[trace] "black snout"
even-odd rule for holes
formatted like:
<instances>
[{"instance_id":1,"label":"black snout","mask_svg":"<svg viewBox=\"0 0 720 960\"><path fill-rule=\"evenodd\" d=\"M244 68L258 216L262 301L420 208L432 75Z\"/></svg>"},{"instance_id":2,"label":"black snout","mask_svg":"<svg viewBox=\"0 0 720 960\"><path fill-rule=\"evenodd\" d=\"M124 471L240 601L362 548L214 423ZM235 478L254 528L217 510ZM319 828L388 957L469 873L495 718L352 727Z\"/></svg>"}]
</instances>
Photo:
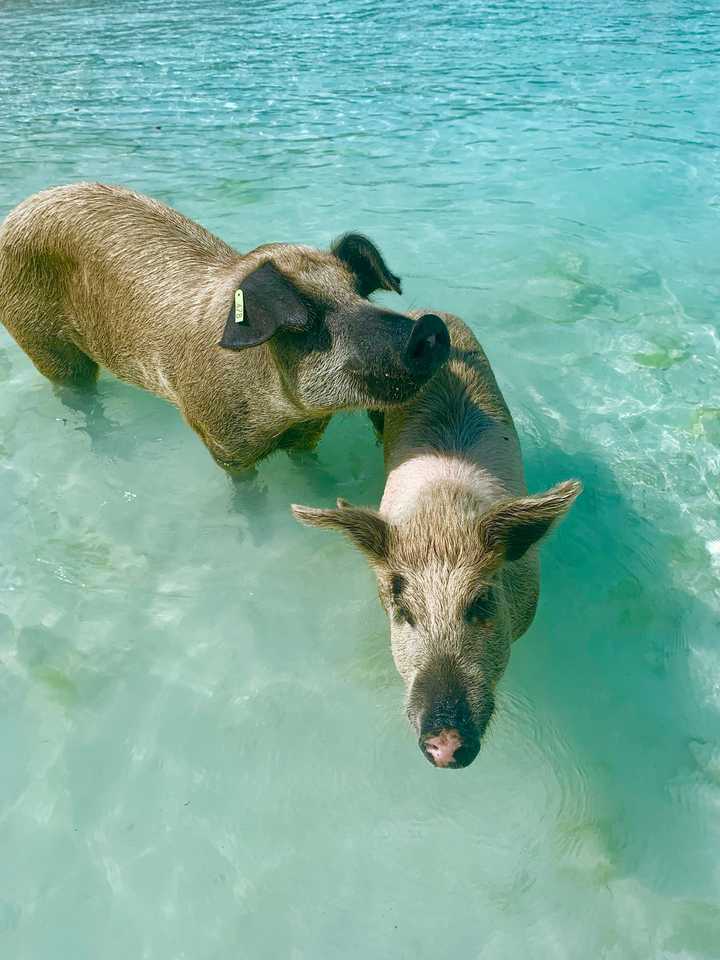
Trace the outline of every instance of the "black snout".
<instances>
[{"instance_id":1,"label":"black snout","mask_svg":"<svg viewBox=\"0 0 720 960\"><path fill-rule=\"evenodd\" d=\"M460 740L459 745L453 749L452 756L445 763L441 758L441 754L434 750L432 741L438 737L421 737L418 742L419 747L426 758L433 766L454 769L459 769L470 765L480 751L480 740L476 737L471 740Z\"/></svg>"},{"instance_id":2,"label":"black snout","mask_svg":"<svg viewBox=\"0 0 720 960\"><path fill-rule=\"evenodd\" d=\"M446 326L440 318L431 314L420 317L415 323L405 349L403 359L406 366L411 373L418 375L429 375L441 366L448 359L450 344L450 337Z\"/></svg>"},{"instance_id":3,"label":"black snout","mask_svg":"<svg viewBox=\"0 0 720 960\"><path fill-rule=\"evenodd\" d=\"M338 311L327 315L326 322L337 332L336 336L348 352L345 369L364 396L361 402L371 408L383 408L410 400L448 358L450 346L450 337L446 326L438 316L425 315L414 321L407 316L369 305L356 313Z\"/></svg>"},{"instance_id":4,"label":"black snout","mask_svg":"<svg viewBox=\"0 0 720 960\"><path fill-rule=\"evenodd\" d=\"M494 700L492 694L473 685L472 708L470 704L468 683L455 662L449 658L442 658L418 675L412 687L408 705L408 713L419 734L418 744L425 758L436 767L457 769L469 766L480 751L481 740L494 709Z\"/></svg>"},{"instance_id":5,"label":"black snout","mask_svg":"<svg viewBox=\"0 0 720 960\"><path fill-rule=\"evenodd\" d=\"M457 769L468 766L476 757L480 749L480 733L470 714L467 702L464 697L453 702L439 702L432 705L430 710L422 715L420 725L420 735L418 744L426 759L435 766Z\"/></svg>"}]
</instances>

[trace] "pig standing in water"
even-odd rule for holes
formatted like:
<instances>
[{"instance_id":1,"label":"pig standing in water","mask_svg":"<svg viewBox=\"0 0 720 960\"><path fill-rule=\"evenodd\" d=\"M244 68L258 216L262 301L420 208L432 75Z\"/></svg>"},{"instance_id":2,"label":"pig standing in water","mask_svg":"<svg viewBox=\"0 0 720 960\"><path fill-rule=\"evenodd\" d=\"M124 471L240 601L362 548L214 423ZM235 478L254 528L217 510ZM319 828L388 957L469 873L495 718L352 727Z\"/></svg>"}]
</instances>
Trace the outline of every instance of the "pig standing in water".
<instances>
[{"instance_id":1,"label":"pig standing in water","mask_svg":"<svg viewBox=\"0 0 720 960\"><path fill-rule=\"evenodd\" d=\"M20 203L0 226L0 320L44 375L57 384L88 387L95 383L101 365L122 379L154 392L177 406L220 466L240 476L276 449L312 450L336 411L355 408L385 409L414 395L446 359L450 337L437 316L415 320L373 304L366 298L377 289L400 291L400 279L389 270L376 246L360 234L345 234L328 252L288 243L265 244L242 255L196 223L158 201L117 186L81 182L44 191Z\"/></svg>"},{"instance_id":2,"label":"pig standing in water","mask_svg":"<svg viewBox=\"0 0 720 960\"><path fill-rule=\"evenodd\" d=\"M384 444L387 481L379 512L338 500L337 510L292 506L295 517L305 524L341 530L365 553L377 576L380 597L390 619L393 658L406 686L408 718L418 734L421 751L437 767L462 768L473 762L494 709L494 692L508 662L511 644L528 629L536 609L539 587L538 542L569 509L582 487L578 481L567 481L541 494L528 496L516 431L487 359L473 334L457 317L441 314L451 334L450 362L411 401L384 414Z\"/></svg>"}]
</instances>

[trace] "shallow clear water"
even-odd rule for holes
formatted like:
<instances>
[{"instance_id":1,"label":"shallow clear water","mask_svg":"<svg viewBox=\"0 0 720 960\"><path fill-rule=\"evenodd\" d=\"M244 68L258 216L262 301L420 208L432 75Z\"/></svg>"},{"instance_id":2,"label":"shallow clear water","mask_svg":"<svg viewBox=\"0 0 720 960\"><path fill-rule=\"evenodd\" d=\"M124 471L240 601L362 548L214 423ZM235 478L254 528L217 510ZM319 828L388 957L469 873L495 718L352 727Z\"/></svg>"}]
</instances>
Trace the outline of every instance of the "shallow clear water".
<instances>
[{"instance_id":1,"label":"shallow clear water","mask_svg":"<svg viewBox=\"0 0 720 960\"><path fill-rule=\"evenodd\" d=\"M239 500L174 408L105 375L89 409L53 392L3 330L0 336L0 844L0 953L9 960L297 958L702 958L720 956L720 528L720 379L718 235L720 212L720 8L711 2L377 2L248 4L5 0L0 11L0 216L27 194L52 184L87 178L124 183L174 204L244 250L269 239L324 244L346 229L367 231L405 282L403 304L453 310L469 320L484 343L518 424L532 490L578 475L587 490L545 552L542 603L536 623L514 650L493 732L476 763L462 773L441 773L424 762L402 717L402 699L371 574L342 539L302 529L290 518L288 503L377 502L382 484L380 452L362 415L338 417L310 464L278 456L260 466L258 488Z\"/></svg>"}]
</instances>

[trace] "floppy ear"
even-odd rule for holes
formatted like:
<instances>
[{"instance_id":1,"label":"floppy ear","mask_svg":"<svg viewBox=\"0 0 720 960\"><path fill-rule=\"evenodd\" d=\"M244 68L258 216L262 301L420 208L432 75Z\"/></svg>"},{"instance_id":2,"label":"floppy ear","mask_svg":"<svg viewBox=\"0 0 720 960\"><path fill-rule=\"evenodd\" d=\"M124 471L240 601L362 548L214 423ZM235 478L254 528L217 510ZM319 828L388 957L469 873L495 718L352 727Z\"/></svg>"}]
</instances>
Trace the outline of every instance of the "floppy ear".
<instances>
[{"instance_id":1,"label":"floppy ear","mask_svg":"<svg viewBox=\"0 0 720 960\"><path fill-rule=\"evenodd\" d=\"M296 519L305 525L336 529L343 533L372 561L382 561L387 555L389 526L379 513L371 509L353 506L343 499L337 499L338 509L320 509L293 504L291 508Z\"/></svg>"},{"instance_id":2,"label":"floppy ear","mask_svg":"<svg viewBox=\"0 0 720 960\"><path fill-rule=\"evenodd\" d=\"M362 235L354 233L348 233L336 240L330 251L347 266L356 278L356 288L361 297L366 297L375 290L382 289L401 293L401 279L390 271L377 248L369 239Z\"/></svg>"},{"instance_id":3,"label":"floppy ear","mask_svg":"<svg viewBox=\"0 0 720 960\"><path fill-rule=\"evenodd\" d=\"M292 283L270 263L266 262L244 278L236 292L219 346L239 350L266 342L280 328L299 331L306 328L309 319L307 307Z\"/></svg>"},{"instance_id":4,"label":"floppy ear","mask_svg":"<svg viewBox=\"0 0 720 960\"><path fill-rule=\"evenodd\" d=\"M570 508L582 489L580 481L572 480L560 484L541 495L504 501L481 518L481 534L485 549L498 554L504 561L515 561L524 555L529 548L547 534Z\"/></svg>"}]
</instances>

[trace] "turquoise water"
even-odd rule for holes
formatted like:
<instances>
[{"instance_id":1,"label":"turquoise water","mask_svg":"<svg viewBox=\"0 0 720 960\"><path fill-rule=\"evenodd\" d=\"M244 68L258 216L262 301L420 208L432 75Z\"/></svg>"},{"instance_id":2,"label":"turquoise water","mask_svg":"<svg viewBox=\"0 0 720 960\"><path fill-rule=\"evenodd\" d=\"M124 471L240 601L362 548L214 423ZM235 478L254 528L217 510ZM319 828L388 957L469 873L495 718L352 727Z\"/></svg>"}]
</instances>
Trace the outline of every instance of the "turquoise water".
<instances>
[{"instance_id":1,"label":"turquoise water","mask_svg":"<svg viewBox=\"0 0 720 960\"><path fill-rule=\"evenodd\" d=\"M405 295L385 302L455 311L471 322L487 350L519 427L532 490L577 475L587 490L544 553L543 595L538 620L512 653L493 730L478 760L464 772L441 773L424 762L408 729L372 575L344 541L295 525L288 503L377 502L382 488L381 457L363 415L339 416L309 464L278 456L261 465L257 487L239 498L172 407L105 375L89 408L53 392L3 330L0 338L0 955L9 960L199 960L302 958L697 958L720 957L720 483L720 378L718 232L720 213L720 6L701 2L469 2L221 3L5 0L0 10L0 216L31 191L88 177L132 186L178 207L244 250L269 239L323 244L347 229L368 232L404 281Z\"/></svg>"}]
</instances>

